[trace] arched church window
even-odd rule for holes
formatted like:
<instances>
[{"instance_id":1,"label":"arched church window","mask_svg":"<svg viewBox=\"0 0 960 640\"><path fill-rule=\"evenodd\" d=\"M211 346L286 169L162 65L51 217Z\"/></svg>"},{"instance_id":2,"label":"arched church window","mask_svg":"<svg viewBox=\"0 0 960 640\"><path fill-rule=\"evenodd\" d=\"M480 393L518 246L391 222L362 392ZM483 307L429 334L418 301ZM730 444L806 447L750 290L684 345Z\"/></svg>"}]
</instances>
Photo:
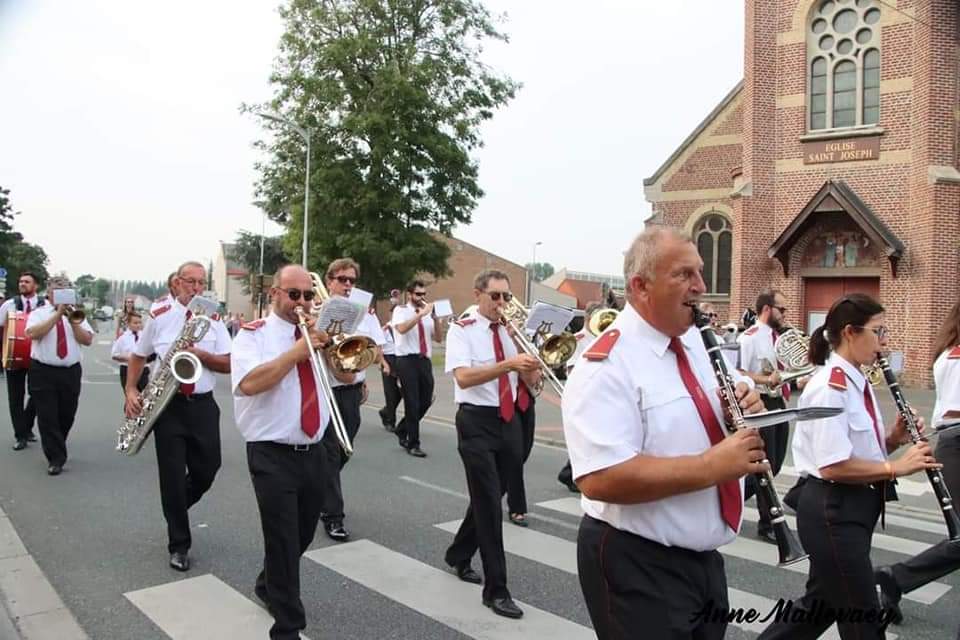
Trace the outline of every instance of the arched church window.
<instances>
[{"instance_id":1,"label":"arched church window","mask_svg":"<svg viewBox=\"0 0 960 640\"><path fill-rule=\"evenodd\" d=\"M704 215L694 227L693 238L704 265L703 277L709 294L729 294L731 286L732 238L732 228L727 218L715 211L711 211Z\"/></svg>"}]
</instances>

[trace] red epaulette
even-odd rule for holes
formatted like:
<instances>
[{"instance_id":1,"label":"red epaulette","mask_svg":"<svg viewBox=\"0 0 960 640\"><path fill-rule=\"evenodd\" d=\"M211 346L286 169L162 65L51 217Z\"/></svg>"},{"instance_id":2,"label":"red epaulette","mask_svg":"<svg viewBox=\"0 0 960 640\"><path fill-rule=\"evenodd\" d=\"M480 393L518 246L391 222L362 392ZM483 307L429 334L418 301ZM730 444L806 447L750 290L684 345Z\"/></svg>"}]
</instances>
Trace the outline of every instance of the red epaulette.
<instances>
[{"instance_id":1,"label":"red epaulette","mask_svg":"<svg viewBox=\"0 0 960 640\"><path fill-rule=\"evenodd\" d=\"M960 358L960 346L955 346L950 352L947 357L949 358L947 359L956 359Z\"/></svg>"},{"instance_id":2,"label":"red epaulette","mask_svg":"<svg viewBox=\"0 0 960 640\"><path fill-rule=\"evenodd\" d=\"M241 328L248 330L257 330L265 324L266 320L264 319L260 319L242 324Z\"/></svg>"},{"instance_id":3,"label":"red epaulette","mask_svg":"<svg viewBox=\"0 0 960 640\"><path fill-rule=\"evenodd\" d=\"M220 315L217 313L215 313L211 315L211 319L215 321L219 321L220 319Z\"/></svg>"},{"instance_id":4,"label":"red epaulette","mask_svg":"<svg viewBox=\"0 0 960 640\"><path fill-rule=\"evenodd\" d=\"M838 390L845 391L847 387L847 379L844 370L840 367L834 367L831 371L830 377L828 381L828 385L833 388Z\"/></svg>"},{"instance_id":5,"label":"red epaulette","mask_svg":"<svg viewBox=\"0 0 960 640\"><path fill-rule=\"evenodd\" d=\"M463 328L467 327L475 323L476 323L476 319L472 318L465 319L459 320L454 321L455 324Z\"/></svg>"},{"instance_id":6,"label":"red epaulette","mask_svg":"<svg viewBox=\"0 0 960 640\"><path fill-rule=\"evenodd\" d=\"M757 333L758 329L759 328L755 325L747 329L744 333L744 335L751 336Z\"/></svg>"},{"instance_id":7,"label":"red epaulette","mask_svg":"<svg viewBox=\"0 0 960 640\"><path fill-rule=\"evenodd\" d=\"M593 361L601 361L606 359L609 355L620 336L620 331L616 328L602 334L583 355L587 359Z\"/></svg>"},{"instance_id":8,"label":"red epaulette","mask_svg":"<svg viewBox=\"0 0 960 640\"><path fill-rule=\"evenodd\" d=\"M172 308L172 305L166 305L156 309L149 312L150 316L154 319L166 312Z\"/></svg>"}]
</instances>

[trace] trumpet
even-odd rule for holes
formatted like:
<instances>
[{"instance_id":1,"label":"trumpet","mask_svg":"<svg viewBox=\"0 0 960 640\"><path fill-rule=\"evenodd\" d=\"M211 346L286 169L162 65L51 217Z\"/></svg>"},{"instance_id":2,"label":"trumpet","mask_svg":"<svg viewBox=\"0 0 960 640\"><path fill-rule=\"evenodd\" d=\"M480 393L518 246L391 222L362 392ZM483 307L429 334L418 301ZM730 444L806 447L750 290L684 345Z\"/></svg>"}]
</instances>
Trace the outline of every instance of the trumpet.
<instances>
[{"instance_id":1,"label":"trumpet","mask_svg":"<svg viewBox=\"0 0 960 640\"><path fill-rule=\"evenodd\" d=\"M588 320L586 327L589 333L595 337L601 334L615 321L619 314L618 310L611 308L598 309L593 312Z\"/></svg>"},{"instance_id":2,"label":"trumpet","mask_svg":"<svg viewBox=\"0 0 960 640\"><path fill-rule=\"evenodd\" d=\"M69 322L77 324L83 322L86 317L85 310L81 307L73 305L63 305L66 311Z\"/></svg>"},{"instance_id":3,"label":"trumpet","mask_svg":"<svg viewBox=\"0 0 960 640\"><path fill-rule=\"evenodd\" d=\"M309 335L308 319L310 315L300 306L295 309L299 320L298 324L301 334L304 338L310 352L310 360L315 380L317 381L330 409L331 415L331 424L335 435L344 453L348 458L353 452L353 447L342 416L339 410L328 375L324 354L316 349L311 342Z\"/></svg>"},{"instance_id":4,"label":"trumpet","mask_svg":"<svg viewBox=\"0 0 960 640\"><path fill-rule=\"evenodd\" d=\"M332 325L323 329L331 335L332 343L326 349L333 367L340 373L357 373L364 370L375 362L378 354L376 342L365 336L357 334L343 334L338 327ZM309 314L317 315L323 302L329 300L330 296L319 274L311 271L310 275L315 293L321 304L315 304Z\"/></svg>"},{"instance_id":5,"label":"trumpet","mask_svg":"<svg viewBox=\"0 0 960 640\"><path fill-rule=\"evenodd\" d=\"M576 338L570 333L551 334L548 327L540 327L531 340L525 333L525 325L530 312L518 302L516 298L512 298L505 308L503 314L504 321L512 330L513 336L519 347L523 352L538 359L543 377L557 395L563 395L563 385L553 372L554 368L564 365L573 355L576 350Z\"/></svg>"}]
</instances>

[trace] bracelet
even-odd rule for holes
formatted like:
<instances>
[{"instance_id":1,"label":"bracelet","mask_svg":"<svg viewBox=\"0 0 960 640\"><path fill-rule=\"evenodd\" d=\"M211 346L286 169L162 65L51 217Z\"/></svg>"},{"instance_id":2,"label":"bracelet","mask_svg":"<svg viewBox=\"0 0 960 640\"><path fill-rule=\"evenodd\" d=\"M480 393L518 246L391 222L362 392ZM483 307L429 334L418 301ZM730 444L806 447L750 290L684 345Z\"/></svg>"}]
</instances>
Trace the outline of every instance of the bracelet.
<instances>
[{"instance_id":1,"label":"bracelet","mask_svg":"<svg viewBox=\"0 0 960 640\"><path fill-rule=\"evenodd\" d=\"M896 479L896 475L891 463L887 461L884 463L886 472L890 475L890 481L894 481Z\"/></svg>"}]
</instances>

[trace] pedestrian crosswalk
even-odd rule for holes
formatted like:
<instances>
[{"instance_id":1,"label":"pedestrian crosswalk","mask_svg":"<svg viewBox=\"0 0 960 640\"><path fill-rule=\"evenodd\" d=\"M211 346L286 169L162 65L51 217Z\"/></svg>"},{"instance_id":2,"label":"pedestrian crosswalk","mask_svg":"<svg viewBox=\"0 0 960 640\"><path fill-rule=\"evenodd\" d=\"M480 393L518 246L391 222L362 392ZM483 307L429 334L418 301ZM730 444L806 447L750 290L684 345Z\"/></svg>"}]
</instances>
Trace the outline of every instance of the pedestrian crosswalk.
<instances>
[{"instance_id":1,"label":"pedestrian crosswalk","mask_svg":"<svg viewBox=\"0 0 960 640\"><path fill-rule=\"evenodd\" d=\"M307 551L304 559L425 618L439 626L436 638L454 634L481 640L542 638L546 640L591 638L595 636L581 615L579 620L568 619L562 606L552 610L522 602L524 593L514 593L526 615L519 621L498 617L481 605L480 587L459 581L442 562L442 549L437 552L435 561L418 559L371 539L361 539ZM245 594L210 573L130 592L124 595L167 636L175 640L249 640L266 637L272 619L253 596ZM560 534L538 530L536 517L531 528L504 526L502 539L509 558L520 558L569 576L571 588L577 589L576 545L572 531L582 514L579 498L570 497L539 502L532 516L541 515L540 527ZM744 536L721 549L722 554L763 567L765 571L786 571L804 575L809 570L806 562L778 569L776 547ZM729 604L732 609L755 610L763 615L775 609L778 597L794 595L756 592L760 587L744 588L742 582L729 588ZM924 607L936 603L952 589L947 583L934 582L905 596ZM877 534L884 548L903 557L925 547L927 543L886 534ZM730 626L740 630L740 637L759 634L767 623L733 621ZM452 535L460 525L459 520L434 523L434 528ZM322 626L307 629L315 638L328 635ZM839 638L835 626L822 637ZM446 494L465 499L461 493L445 489Z\"/></svg>"}]
</instances>

